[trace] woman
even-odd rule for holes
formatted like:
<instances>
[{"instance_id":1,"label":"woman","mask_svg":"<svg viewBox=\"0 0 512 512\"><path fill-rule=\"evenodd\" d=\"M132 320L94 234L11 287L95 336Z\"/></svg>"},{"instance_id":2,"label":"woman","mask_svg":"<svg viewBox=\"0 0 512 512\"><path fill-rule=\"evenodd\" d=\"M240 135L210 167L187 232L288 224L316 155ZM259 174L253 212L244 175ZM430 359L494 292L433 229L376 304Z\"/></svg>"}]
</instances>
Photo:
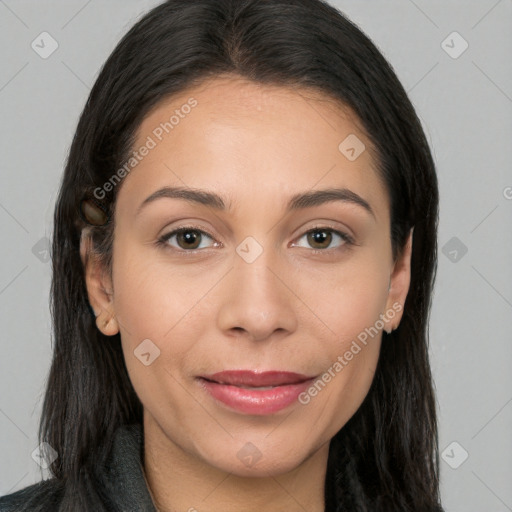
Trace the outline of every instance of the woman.
<instances>
[{"instance_id":1,"label":"woman","mask_svg":"<svg viewBox=\"0 0 512 512\"><path fill-rule=\"evenodd\" d=\"M56 344L39 429L53 477L0 499L0 510L115 511L119 510L260 511L440 511L436 411L428 354L428 316L435 273L438 194L434 163L418 118L390 65L362 32L330 5L319 0L170 0L153 9L126 34L103 67L79 121L64 174L54 216L52 305Z\"/></svg>"}]
</instances>

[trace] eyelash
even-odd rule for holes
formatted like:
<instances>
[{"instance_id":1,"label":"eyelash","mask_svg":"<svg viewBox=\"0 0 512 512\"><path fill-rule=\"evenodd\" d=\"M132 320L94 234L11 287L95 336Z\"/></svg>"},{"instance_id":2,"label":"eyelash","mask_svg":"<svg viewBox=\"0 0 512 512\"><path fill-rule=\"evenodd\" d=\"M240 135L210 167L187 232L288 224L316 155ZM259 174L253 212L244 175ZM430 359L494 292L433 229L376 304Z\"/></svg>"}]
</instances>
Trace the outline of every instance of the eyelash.
<instances>
[{"instance_id":1,"label":"eyelash","mask_svg":"<svg viewBox=\"0 0 512 512\"><path fill-rule=\"evenodd\" d=\"M188 226L180 227L160 237L156 242L157 246L172 250L185 256L193 256L203 249L193 249L187 250L173 247L169 245L169 239L182 232L191 231L197 232L207 236L213 240L216 240L210 233L196 226ZM316 255L324 253L330 253L331 251L342 250L348 246L356 245L354 239L346 233L327 226L315 226L315 227L307 231L300 236L299 240L310 233L313 233L317 231L325 231L333 233L339 236L344 243L339 248L323 249L311 249L312 254Z\"/></svg>"}]
</instances>

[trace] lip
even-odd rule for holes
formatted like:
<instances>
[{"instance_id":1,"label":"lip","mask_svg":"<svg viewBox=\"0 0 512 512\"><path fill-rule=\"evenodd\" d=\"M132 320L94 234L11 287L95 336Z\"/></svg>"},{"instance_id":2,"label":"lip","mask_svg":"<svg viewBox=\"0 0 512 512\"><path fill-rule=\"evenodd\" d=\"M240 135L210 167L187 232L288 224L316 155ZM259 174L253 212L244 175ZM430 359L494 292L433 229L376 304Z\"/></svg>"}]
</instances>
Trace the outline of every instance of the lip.
<instances>
[{"instance_id":1,"label":"lip","mask_svg":"<svg viewBox=\"0 0 512 512\"><path fill-rule=\"evenodd\" d=\"M232 409L246 414L261 415L266 415L275 413L286 408L296 401L299 395L308 388L315 377L305 375L293 372L281 371L271 371L259 372L251 370L229 370L199 377L201 386L217 401L222 403ZM256 389L263 386L269 389Z\"/></svg>"}]
</instances>

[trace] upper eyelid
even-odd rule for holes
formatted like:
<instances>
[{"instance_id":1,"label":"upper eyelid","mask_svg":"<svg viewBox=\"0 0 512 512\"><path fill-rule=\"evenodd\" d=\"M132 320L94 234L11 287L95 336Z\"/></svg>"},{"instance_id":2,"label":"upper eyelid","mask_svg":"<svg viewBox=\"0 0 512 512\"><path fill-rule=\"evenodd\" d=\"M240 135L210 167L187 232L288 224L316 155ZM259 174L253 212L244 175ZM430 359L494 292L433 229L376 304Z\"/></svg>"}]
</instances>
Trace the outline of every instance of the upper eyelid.
<instances>
[{"instance_id":1,"label":"upper eyelid","mask_svg":"<svg viewBox=\"0 0 512 512\"><path fill-rule=\"evenodd\" d=\"M172 229L168 233L164 233L161 237L162 238L168 238L175 235L180 232L189 230L190 231L197 231L207 235L209 237L213 239L216 239L216 237L203 228L192 225L186 225L184 226Z\"/></svg>"}]
</instances>

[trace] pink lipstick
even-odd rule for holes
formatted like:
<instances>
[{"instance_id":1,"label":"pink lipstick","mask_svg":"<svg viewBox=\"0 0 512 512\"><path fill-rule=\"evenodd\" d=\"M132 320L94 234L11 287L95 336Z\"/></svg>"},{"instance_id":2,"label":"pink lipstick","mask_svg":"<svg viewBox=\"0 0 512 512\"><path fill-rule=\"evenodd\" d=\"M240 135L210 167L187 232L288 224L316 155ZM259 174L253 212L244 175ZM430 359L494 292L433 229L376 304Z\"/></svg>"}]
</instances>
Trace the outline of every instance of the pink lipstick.
<instances>
[{"instance_id":1,"label":"pink lipstick","mask_svg":"<svg viewBox=\"0 0 512 512\"><path fill-rule=\"evenodd\" d=\"M300 393L306 390L315 377L308 376L292 372L280 371L274 371L258 372L250 370L234 370L218 372L210 375L201 376L199 380L203 388L216 400L233 409L246 414L261 415L271 414L284 409L296 401Z\"/></svg>"}]
</instances>

